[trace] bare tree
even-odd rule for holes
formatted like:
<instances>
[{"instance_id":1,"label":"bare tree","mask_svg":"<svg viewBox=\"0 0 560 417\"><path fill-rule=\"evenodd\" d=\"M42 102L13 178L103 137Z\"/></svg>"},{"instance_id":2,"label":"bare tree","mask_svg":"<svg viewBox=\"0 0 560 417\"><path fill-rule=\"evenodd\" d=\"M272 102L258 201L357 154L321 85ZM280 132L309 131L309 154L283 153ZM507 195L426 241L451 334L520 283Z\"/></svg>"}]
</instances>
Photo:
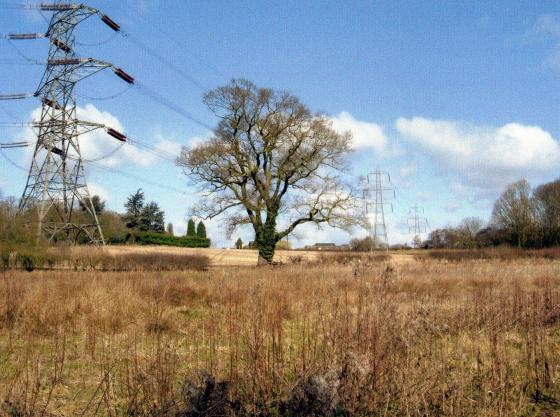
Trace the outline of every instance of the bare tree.
<instances>
[{"instance_id":1,"label":"bare tree","mask_svg":"<svg viewBox=\"0 0 560 417\"><path fill-rule=\"evenodd\" d=\"M350 150L350 133L341 134L335 131L325 116L313 114L294 95L257 87L249 81L241 79L206 93L203 101L220 120L209 140L190 149L184 148L178 162L204 193L203 201L193 209L194 214L206 218L212 218L225 214L230 236L238 225L251 224L255 233L255 243L259 251L259 263L272 263L276 243L304 223L324 224L345 229L360 221L355 216L353 190L341 180L340 173L346 169L345 158Z\"/></svg>"},{"instance_id":2,"label":"bare tree","mask_svg":"<svg viewBox=\"0 0 560 417\"><path fill-rule=\"evenodd\" d=\"M482 228L484 224L482 220L476 217L468 217L463 219L459 225L456 230L456 236L458 240L458 245L464 248L473 248L477 246L477 240L476 238L478 233Z\"/></svg>"},{"instance_id":3,"label":"bare tree","mask_svg":"<svg viewBox=\"0 0 560 417\"><path fill-rule=\"evenodd\" d=\"M370 236L367 236L363 238L355 238L351 239L349 243L352 250L361 252L370 251L374 250L377 247L379 242L376 242L374 237Z\"/></svg>"},{"instance_id":4,"label":"bare tree","mask_svg":"<svg viewBox=\"0 0 560 417\"><path fill-rule=\"evenodd\" d=\"M519 247L526 247L535 229L536 224L535 219L535 206L534 201L531 197L531 188L528 182L524 178L507 186L505 190L495 203L492 216L492 220L494 224L504 231L509 234L511 241Z\"/></svg>"},{"instance_id":5,"label":"bare tree","mask_svg":"<svg viewBox=\"0 0 560 417\"><path fill-rule=\"evenodd\" d=\"M556 180L539 186L534 191L533 195L535 199L537 215L543 238L543 243L548 246L551 246L560 244L560 180Z\"/></svg>"}]
</instances>

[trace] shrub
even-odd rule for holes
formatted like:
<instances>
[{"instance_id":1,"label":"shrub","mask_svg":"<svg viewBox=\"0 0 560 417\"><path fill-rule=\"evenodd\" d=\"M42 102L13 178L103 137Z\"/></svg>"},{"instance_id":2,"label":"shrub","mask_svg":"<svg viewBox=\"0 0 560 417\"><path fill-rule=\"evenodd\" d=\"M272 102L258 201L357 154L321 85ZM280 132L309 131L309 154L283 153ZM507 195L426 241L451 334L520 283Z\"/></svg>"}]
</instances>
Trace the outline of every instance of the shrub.
<instances>
[{"instance_id":1,"label":"shrub","mask_svg":"<svg viewBox=\"0 0 560 417\"><path fill-rule=\"evenodd\" d=\"M174 236L151 232L141 232L134 235L134 240L137 244L152 245L159 245L183 247L198 248L208 248L210 245L210 239L193 236Z\"/></svg>"},{"instance_id":2,"label":"shrub","mask_svg":"<svg viewBox=\"0 0 560 417\"><path fill-rule=\"evenodd\" d=\"M339 402L337 390L338 382L335 375L331 378L320 375L313 375L299 381L292 391L290 396L286 401L281 404L281 414L286 417L307 416L333 416Z\"/></svg>"},{"instance_id":3,"label":"shrub","mask_svg":"<svg viewBox=\"0 0 560 417\"><path fill-rule=\"evenodd\" d=\"M175 415L178 417L193 417L214 416L233 417L239 414L241 406L238 400L232 398L231 382L225 381L217 382L212 375L202 372L193 378L186 381L183 387L182 391L185 403L184 409Z\"/></svg>"},{"instance_id":4,"label":"shrub","mask_svg":"<svg viewBox=\"0 0 560 417\"><path fill-rule=\"evenodd\" d=\"M24 254L18 254L18 262L19 266L29 272L33 271L34 267L34 262L31 256Z\"/></svg>"}]
</instances>

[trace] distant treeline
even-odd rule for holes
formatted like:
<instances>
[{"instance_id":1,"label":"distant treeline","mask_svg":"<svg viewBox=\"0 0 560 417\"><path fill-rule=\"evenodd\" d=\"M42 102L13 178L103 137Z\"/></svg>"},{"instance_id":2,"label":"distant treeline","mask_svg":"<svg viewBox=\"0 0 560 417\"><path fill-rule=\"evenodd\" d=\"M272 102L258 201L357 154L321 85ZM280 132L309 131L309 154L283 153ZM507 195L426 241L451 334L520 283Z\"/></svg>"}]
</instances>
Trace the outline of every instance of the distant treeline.
<instances>
[{"instance_id":1,"label":"distant treeline","mask_svg":"<svg viewBox=\"0 0 560 417\"><path fill-rule=\"evenodd\" d=\"M490 222L486 225L478 218L466 218L456 227L450 227L438 229L431 232L428 239L421 244L425 248L481 248L505 245L521 248L540 248L560 246L560 180L558 180L540 185L533 190L527 180L523 179L507 186L495 203Z\"/></svg>"},{"instance_id":2,"label":"distant treeline","mask_svg":"<svg viewBox=\"0 0 560 417\"><path fill-rule=\"evenodd\" d=\"M142 244L205 248L210 246L211 240L207 237L205 224L201 221L196 224L191 218L188 222L186 236L176 236L173 231L173 224L169 223L165 226L165 215L157 203L153 201L146 203L143 191L139 189L129 196L125 204L125 213L122 214L107 210L105 202L98 196L92 196L92 202L107 244ZM46 240L37 242L36 229L36 212L32 209L19 214L17 200L13 198L3 198L0 193L0 252L7 253L14 251L21 251L30 247L47 246ZM80 210L75 210L73 216L76 221L87 222L87 215L83 206ZM54 243L64 242L68 237L61 233L52 239ZM76 243L87 243L87 236L77 236Z\"/></svg>"}]
</instances>

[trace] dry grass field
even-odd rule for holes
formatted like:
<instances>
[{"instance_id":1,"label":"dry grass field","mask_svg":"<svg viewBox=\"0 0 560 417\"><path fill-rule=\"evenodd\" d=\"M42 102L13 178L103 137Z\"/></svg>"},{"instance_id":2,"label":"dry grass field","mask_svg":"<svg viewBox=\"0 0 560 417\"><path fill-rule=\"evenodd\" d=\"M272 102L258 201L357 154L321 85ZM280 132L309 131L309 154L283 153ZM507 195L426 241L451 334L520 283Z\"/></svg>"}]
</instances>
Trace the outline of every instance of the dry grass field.
<instances>
[{"instance_id":1,"label":"dry grass field","mask_svg":"<svg viewBox=\"0 0 560 417\"><path fill-rule=\"evenodd\" d=\"M0 277L0 414L12 416L275 416L551 416L560 414L560 262L536 258L450 261L401 255L392 259L358 260L340 264L324 260L264 268L255 268L251 252L241 251L214 252L213 267L205 271L119 272L77 271L4 271ZM241 266L220 267L225 263Z\"/></svg>"},{"instance_id":2,"label":"dry grass field","mask_svg":"<svg viewBox=\"0 0 560 417\"><path fill-rule=\"evenodd\" d=\"M219 249L209 248L191 248L173 247L151 246L110 246L106 249L109 254L114 255L127 255L133 253L138 253L186 255L203 255L209 258L211 266L254 266L257 262L258 254L256 250ZM282 263L291 263L291 259L298 256L304 260L316 260L321 252L293 251L280 250L275 252L275 261Z\"/></svg>"}]
</instances>

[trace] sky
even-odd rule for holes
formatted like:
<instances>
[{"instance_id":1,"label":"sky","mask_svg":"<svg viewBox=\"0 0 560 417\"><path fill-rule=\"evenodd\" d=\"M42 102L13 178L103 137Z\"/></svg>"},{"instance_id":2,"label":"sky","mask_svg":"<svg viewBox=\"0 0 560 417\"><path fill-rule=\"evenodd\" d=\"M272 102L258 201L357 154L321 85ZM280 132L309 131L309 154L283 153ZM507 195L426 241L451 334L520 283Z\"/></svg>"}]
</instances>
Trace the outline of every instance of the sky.
<instances>
[{"instance_id":1,"label":"sky","mask_svg":"<svg viewBox=\"0 0 560 417\"><path fill-rule=\"evenodd\" d=\"M85 164L90 192L105 198L109 209L122 212L127 196L141 187L148 201L158 201L177 234L185 233L189 209L199 196L188 177L170 161L157 157L177 154L183 146L192 146L208 138L217 119L202 105L202 93L243 76L259 86L292 92L314 111L327 113L338 131L352 131L354 152L348 157L353 175L361 176L378 168L390 174L396 196L385 212L390 243L407 243L413 239L406 222L412 206L421 207L431 229L457 224L468 215L490 219L494 201L507 184L524 177L533 185L557 179L560 162L560 4L556 1L460 1L242 0L236 1L126 0L90 0L87 4L103 11L122 26L124 36L117 36L95 16L80 25L77 34L79 55L113 63L135 77L137 85L130 89L108 69L79 84L76 90L80 117L109 125L158 150L157 155L141 147L119 144L101 130L79 139L85 160L114 154L94 164ZM30 62L47 60L48 40L12 41L0 38L0 94L35 92L44 68ZM49 14L3 6L17 2L0 0L0 34L45 32ZM2 151L8 159L0 158L0 189L4 195L20 196L24 188L31 149ZM320 242L343 243L366 234L365 230L342 231L308 225L290 238L295 247ZM0 122L30 121L38 116L38 99L0 102ZM218 218L206 223L215 247L231 246L239 236L246 242L254 239L251 229L240 229L230 241ZM0 126L1 142L34 138L29 128Z\"/></svg>"}]
</instances>

